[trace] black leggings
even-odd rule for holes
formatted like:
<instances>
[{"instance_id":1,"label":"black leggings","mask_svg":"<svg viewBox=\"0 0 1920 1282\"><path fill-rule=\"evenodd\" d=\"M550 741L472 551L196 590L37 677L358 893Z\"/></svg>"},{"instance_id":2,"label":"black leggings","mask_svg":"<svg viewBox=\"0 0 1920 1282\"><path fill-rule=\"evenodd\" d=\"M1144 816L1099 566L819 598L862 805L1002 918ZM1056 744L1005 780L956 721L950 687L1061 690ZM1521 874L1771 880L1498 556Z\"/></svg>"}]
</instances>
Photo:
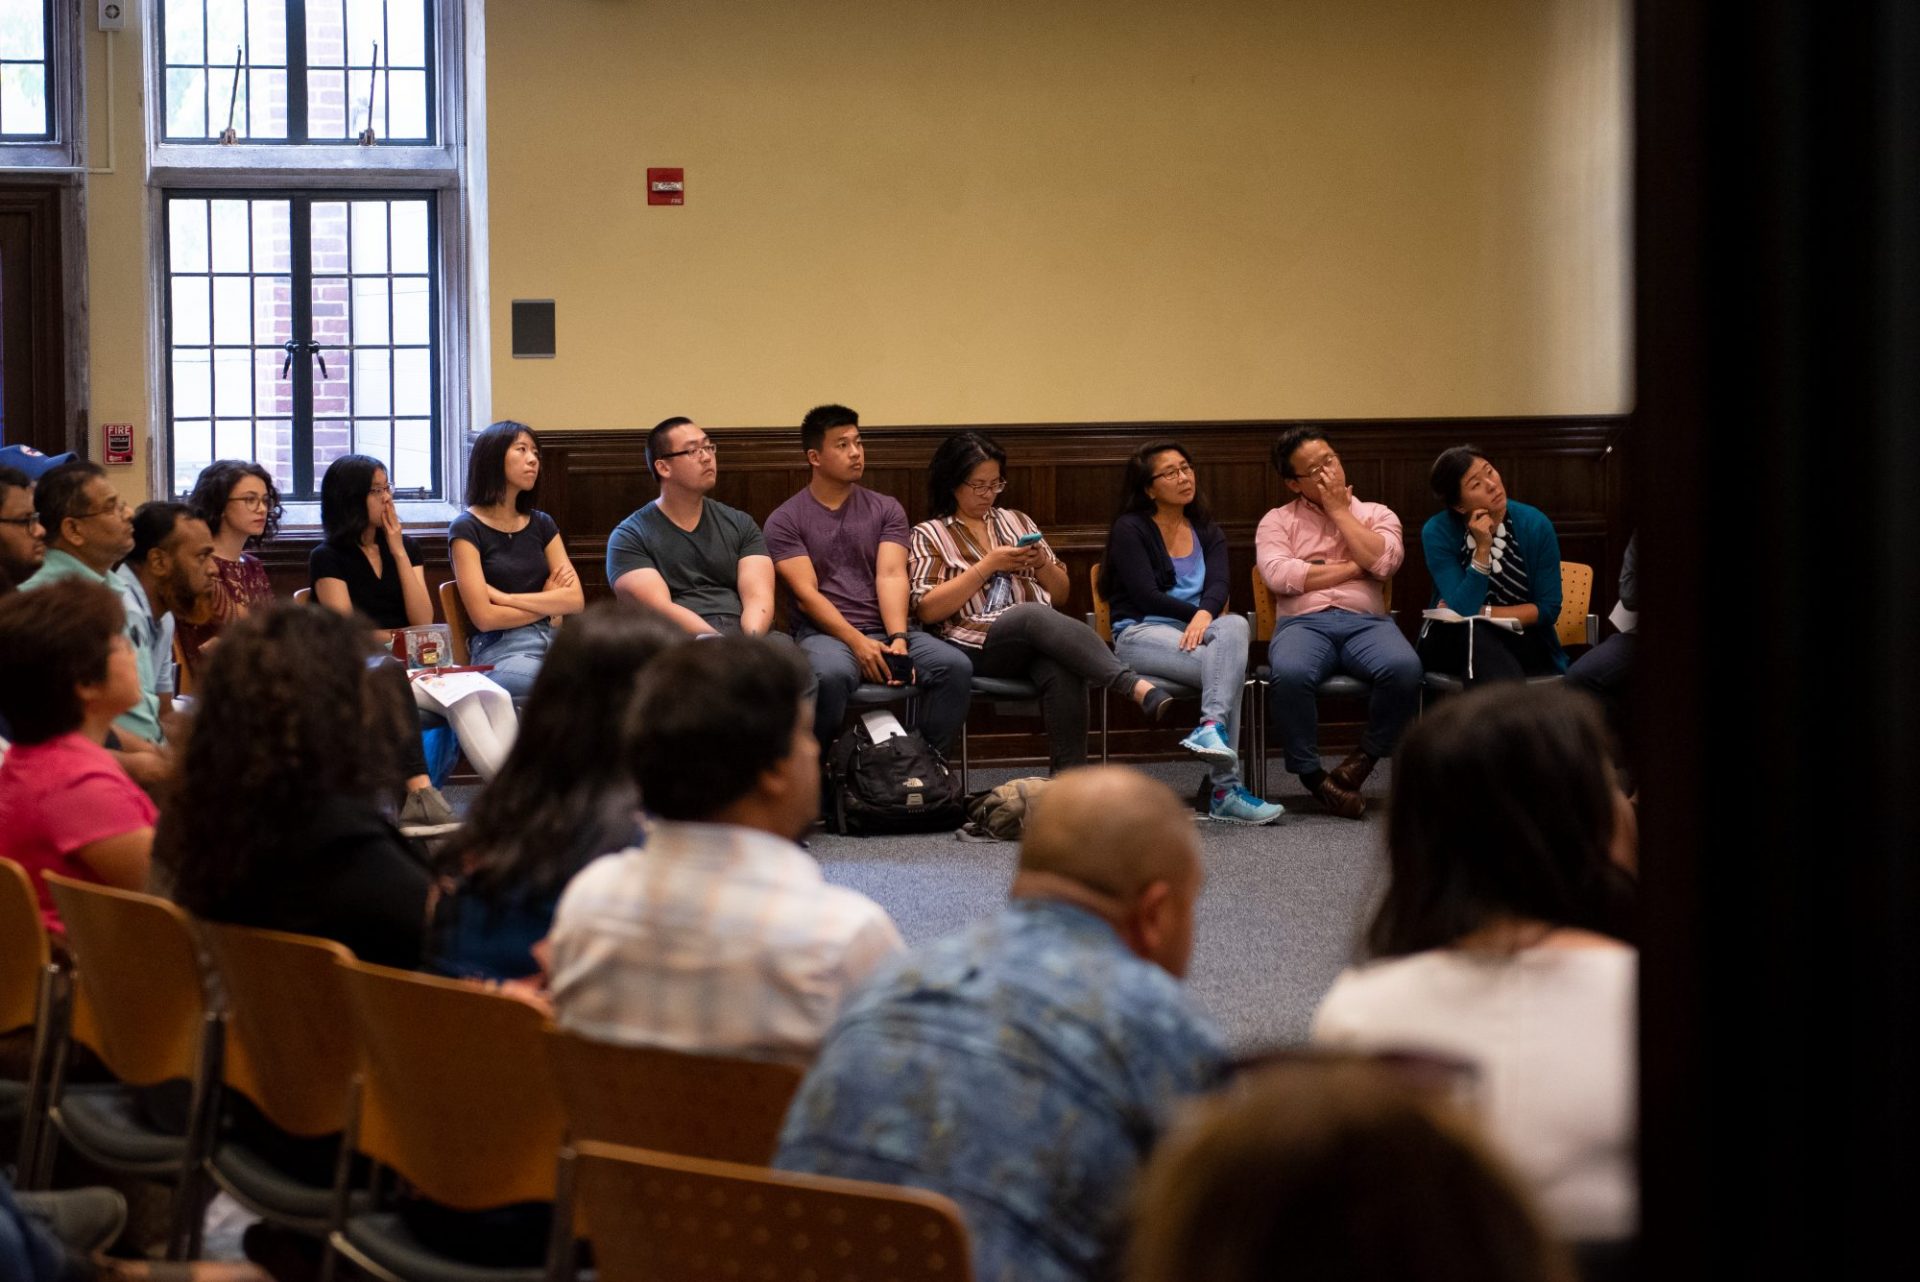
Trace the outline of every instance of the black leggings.
<instances>
[{"instance_id":1,"label":"black leggings","mask_svg":"<svg viewBox=\"0 0 1920 1282\"><path fill-rule=\"evenodd\" d=\"M1518 681L1530 676L1552 674L1558 670L1549 641L1551 629L1538 623L1517 634L1487 622L1455 623L1431 621L1416 647L1425 670L1460 677L1469 687L1495 681ZM1471 655L1473 674L1469 677L1469 626L1473 631Z\"/></svg>"},{"instance_id":2,"label":"black leggings","mask_svg":"<svg viewBox=\"0 0 1920 1282\"><path fill-rule=\"evenodd\" d=\"M1051 769L1055 773L1088 762L1088 686L1102 687L1130 698L1139 675L1119 661L1109 647L1084 623L1041 603L1025 603L1009 608L994 619L983 647L969 650L976 676L1031 680L1040 689L1042 714L1049 740Z\"/></svg>"}]
</instances>

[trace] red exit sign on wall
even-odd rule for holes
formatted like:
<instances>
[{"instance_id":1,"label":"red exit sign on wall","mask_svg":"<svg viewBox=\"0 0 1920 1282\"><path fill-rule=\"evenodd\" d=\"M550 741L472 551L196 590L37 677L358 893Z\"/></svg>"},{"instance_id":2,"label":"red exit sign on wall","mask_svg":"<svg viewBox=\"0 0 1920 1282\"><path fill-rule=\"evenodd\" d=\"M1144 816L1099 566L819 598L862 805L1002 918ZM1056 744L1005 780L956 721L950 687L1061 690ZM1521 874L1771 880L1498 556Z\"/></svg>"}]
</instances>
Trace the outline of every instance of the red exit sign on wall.
<instances>
[{"instance_id":1,"label":"red exit sign on wall","mask_svg":"<svg viewBox=\"0 0 1920 1282\"><path fill-rule=\"evenodd\" d=\"M682 168L647 168L647 204L652 205L664 205L679 206L684 204L684 173Z\"/></svg>"}]
</instances>

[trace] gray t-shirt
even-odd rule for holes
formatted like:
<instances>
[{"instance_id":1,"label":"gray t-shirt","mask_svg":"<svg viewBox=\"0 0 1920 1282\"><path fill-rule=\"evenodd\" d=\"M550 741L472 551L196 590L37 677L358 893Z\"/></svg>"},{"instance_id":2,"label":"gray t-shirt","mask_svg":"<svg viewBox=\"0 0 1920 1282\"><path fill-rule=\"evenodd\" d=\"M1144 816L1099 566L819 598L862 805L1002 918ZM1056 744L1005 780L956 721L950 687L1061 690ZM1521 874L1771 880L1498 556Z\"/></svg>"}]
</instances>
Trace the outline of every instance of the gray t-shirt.
<instances>
[{"instance_id":1,"label":"gray t-shirt","mask_svg":"<svg viewBox=\"0 0 1920 1282\"><path fill-rule=\"evenodd\" d=\"M767 545L775 563L801 556L810 558L821 592L853 628L866 633L882 630L875 580L877 552L882 541L908 547L909 528L904 509L896 499L856 486L837 510L827 509L804 488L776 509L766 524Z\"/></svg>"},{"instance_id":2,"label":"gray t-shirt","mask_svg":"<svg viewBox=\"0 0 1920 1282\"><path fill-rule=\"evenodd\" d=\"M746 513L709 499L704 499L700 520L692 532L682 530L660 510L657 501L646 504L620 523L609 536L606 560L607 582L612 586L625 573L641 569L653 569L664 578L674 603L701 616L739 616L743 609L737 588L737 565L742 556L768 556L768 546L759 527Z\"/></svg>"}]
</instances>

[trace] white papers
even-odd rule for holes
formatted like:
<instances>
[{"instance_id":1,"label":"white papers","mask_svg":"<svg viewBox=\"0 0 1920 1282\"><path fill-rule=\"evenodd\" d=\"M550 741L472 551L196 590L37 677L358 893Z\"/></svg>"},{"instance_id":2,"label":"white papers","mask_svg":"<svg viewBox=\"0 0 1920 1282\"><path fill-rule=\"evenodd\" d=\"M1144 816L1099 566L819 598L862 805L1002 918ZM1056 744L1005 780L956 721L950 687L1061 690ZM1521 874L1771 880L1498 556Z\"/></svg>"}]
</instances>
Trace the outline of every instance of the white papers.
<instances>
[{"instance_id":1,"label":"white papers","mask_svg":"<svg viewBox=\"0 0 1920 1282\"><path fill-rule=\"evenodd\" d=\"M1619 632L1632 633L1637 630L1637 611L1629 609L1621 602L1617 602L1607 618Z\"/></svg>"},{"instance_id":2,"label":"white papers","mask_svg":"<svg viewBox=\"0 0 1920 1282\"><path fill-rule=\"evenodd\" d=\"M482 673L474 672L441 673L424 670L411 675L417 689L424 691L443 708L451 708L464 698L491 690L503 690Z\"/></svg>"},{"instance_id":3,"label":"white papers","mask_svg":"<svg viewBox=\"0 0 1920 1282\"><path fill-rule=\"evenodd\" d=\"M1423 619L1451 623L1464 623L1470 620L1445 606L1423 611ZM1524 630L1519 620L1513 618L1477 615L1472 618L1479 622L1503 628L1511 632L1518 633Z\"/></svg>"},{"instance_id":4,"label":"white papers","mask_svg":"<svg viewBox=\"0 0 1920 1282\"><path fill-rule=\"evenodd\" d=\"M905 728L892 713L884 709L879 709L862 714L861 719L867 730L870 738L876 744L881 743L890 738L904 736L906 732Z\"/></svg>"}]
</instances>

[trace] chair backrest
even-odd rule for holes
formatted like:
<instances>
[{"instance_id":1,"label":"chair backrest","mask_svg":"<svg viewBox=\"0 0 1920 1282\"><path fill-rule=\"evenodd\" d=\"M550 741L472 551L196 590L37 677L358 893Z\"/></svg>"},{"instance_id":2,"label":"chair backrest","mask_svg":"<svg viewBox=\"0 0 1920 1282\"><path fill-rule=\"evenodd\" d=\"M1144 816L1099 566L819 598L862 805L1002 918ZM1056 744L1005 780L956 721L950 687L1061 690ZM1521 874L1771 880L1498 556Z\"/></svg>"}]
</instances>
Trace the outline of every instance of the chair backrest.
<instances>
[{"instance_id":1,"label":"chair backrest","mask_svg":"<svg viewBox=\"0 0 1920 1282\"><path fill-rule=\"evenodd\" d=\"M1272 638L1277 618L1276 607L1272 591L1256 565L1251 571L1255 616L1253 622L1253 641L1264 643ZM1382 583L1383 606L1388 614L1392 613L1393 582L1389 579Z\"/></svg>"},{"instance_id":2,"label":"chair backrest","mask_svg":"<svg viewBox=\"0 0 1920 1282\"><path fill-rule=\"evenodd\" d=\"M438 593L444 616L450 631L453 657L457 666L470 663L468 639L472 631L471 621L460 595L457 581L447 581L439 584Z\"/></svg>"},{"instance_id":3,"label":"chair backrest","mask_svg":"<svg viewBox=\"0 0 1920 1282\"><path fill-rule=\"evenodd\" d=\"M548 1050L573 1139L619 1144L680 1155L763 1166L772 1160L786 1111L803 1075L800 1069L790 1065L597 1042L557 1028L548 1029Z\"/></svg>"},{"instance_id":4,"label":"chair backrest","mask_svg":"<svg viewBox=\"0 0 1920 1282\"><path fill-rule=\"evenodd\" d=\"M183 696L190 696L194 694L197 683L188 664L184 645L177 633L173 643L173 661L175 665L175 694Z\"/></svg>"},{"instance_id":5,"label":"chair backrest","mask_svg":"<svg viewBox=\"0 0 1920 1282\"><path fill-rule=\"evenodd\" d=\"M1104 642L1111 646L1113 640L1111 612L1109 604L1101 589L1102 562L1095 562L1090 568L1090 599L1093 605L1092 622L1095 630Z\"/></svg>"},{"instance_id":6,"label":"chair backrest","mask_svg":"<svg viewBox=\"0 0 1920 1282\"><path fill-rule=\"evenodd\" d=\"M1592 596L1594 572L1590 565L1561 561L1562 589L1562 606L1556 625L1556 635L1562 646L1588 643L1589 639L1587 622Z\"/></svg>"},{"instance_id":7,"label":"chair backrest","mask_svg":"<svg viewBox=\"0 0 1920 1282\"><path fill-rule=\"evenodd\" d=\"M292 602L296 605L305 605L311 601L313 593L311 588L299 588L292 593Z\"/></svg>"},{"instance_id":8,"label":"chair backrest","mask_svg":"<svg viewBox=\"0 0 1920 1282\"><path fill-rule=\"evenodd\" d=\"M357 1147L370 1158L394 1169L429 1199L460 1210L478 1210L514 1203L554 1200L557 1159L566 1129L543 1043L544 1014L529 1002L467 984L355 961L341 963L364 1053L362 1108Z\"/></svg>"},{"instance_id":9,"label":"chair backrest","mask_svg":"<svg viewBox=\"0 0 1920 1282\"><path fill-rule=\"evenodd\" d=\"M950 1199L929 1191L792 1173L590 1142L578 1145L577 1193L602 1282L641 1282L654 1279L827 1277L858 1282L968 1282L971 1276L968 1236L959 1209Z\"/></svg>"},{"instance_id":10,"label":"chair backrest","mask_svg":"<svg viewBox=\"0 0 1920 1282\"><path fill-rule=\"evenodd\" d=\"M352 952L334 941L247 927L204 923L200 925L226 989L229 1019L223 1069L224 1083L249 1098L274 1125L297 1136L337 1134L347 1125L352 1084L360 1059L341 962L353 961Z\"/></svg>"},{"instance_id":11,"label":"chair backrest","mask_svg":"<svg viewBox=\"0 0 1920 1282\"><path fill-rule=\"evenodd\" d=\"M0 857L0 1033L35 1025L38 1018L42 978L51 962L51 947L30 875L18 863Z\"/></svg>"},{"instance_id":12,"label":"chair backrest","mask_svg":"<svg viewBox=\"0 0 1920 1282\"><path fill-rule=\"evenodd\" d=\"M91 1047L115 1076L128 1084L143 1085L195 1077L207 1005L198 955L188 917L172 903L146 894L98 886L47 872L45 878L66 929L67 942L74 959L76 991L88 1018L75 1017L72 1038Z\"/></svg>"}]
</instances>

